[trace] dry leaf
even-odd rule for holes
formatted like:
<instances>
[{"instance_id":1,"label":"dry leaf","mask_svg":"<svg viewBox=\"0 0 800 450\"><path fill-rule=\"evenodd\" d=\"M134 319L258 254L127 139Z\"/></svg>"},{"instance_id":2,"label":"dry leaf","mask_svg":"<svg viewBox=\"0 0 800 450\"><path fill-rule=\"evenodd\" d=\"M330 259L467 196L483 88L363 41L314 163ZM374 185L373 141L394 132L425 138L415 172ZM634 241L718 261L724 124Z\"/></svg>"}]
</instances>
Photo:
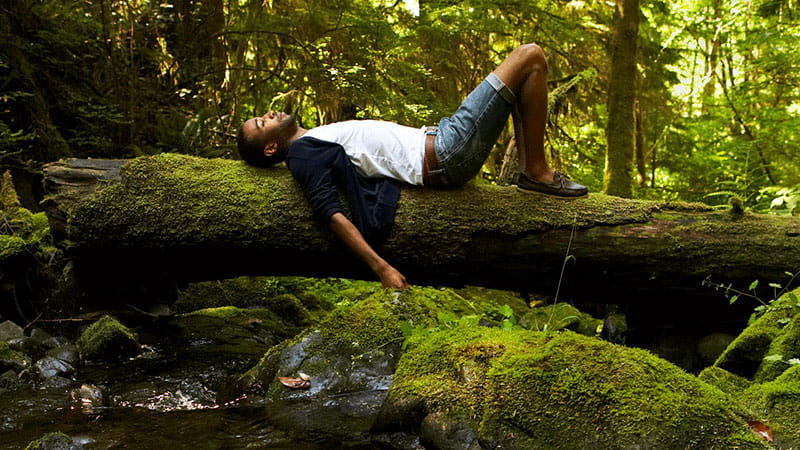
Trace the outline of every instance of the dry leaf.
<instances>
[{"instance_id":1,"label":"dry leaf","mask_svg":"<svg viewBox=\"0 0 800 450\"><path fill-rule=\"evenodd\" d=\"M770 427L759 421L749 421L748 424L751 430L764 439L770 442L773 442L773 433Z\"/></svg>"},{"instance_id":2,"label":"dry leaf","mask_svg":"<svg viewBox=\"0 0 800 450\"><path fill-rule=\"evenodd\" d=\"M298 377L303 380L306 381L310 381L310 376L302 372L298 372Z\"/></svg>"},{"instance_id":3,"label":"dry leaf","mask_svg":"<svg viewBox=\"0 0 800 450\"><path fill-rule=\"evenodd\" d=\"M288 377L279 377L279 381L285 386L291 389L306 389L310 388L310 381L300 378Z\"/></svg>"}]
</instances>

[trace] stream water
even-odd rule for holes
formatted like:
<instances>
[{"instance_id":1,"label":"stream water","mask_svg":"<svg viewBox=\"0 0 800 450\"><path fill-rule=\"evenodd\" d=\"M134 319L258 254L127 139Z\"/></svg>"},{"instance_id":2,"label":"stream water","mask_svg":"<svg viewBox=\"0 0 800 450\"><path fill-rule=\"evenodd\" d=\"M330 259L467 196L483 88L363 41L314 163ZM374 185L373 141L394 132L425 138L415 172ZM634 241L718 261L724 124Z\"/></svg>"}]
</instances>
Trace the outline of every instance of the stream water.
<instances>
[{"instance_id":1,"label":"stream water","mask_svg":"<svg viewBox=\"0 0 800 450\"><path fill-rule=\"evenodd\" d=\"M18 449L50 432L60 431L69 435L89 449L125 448L146 449L229 449L243 448L316 449L346 446L350 448L374 448L370 442L327 442L321 437L292 435L272 425L270 416L281 412L265 410L258 396L235 398L224 403L218 399L234 377L252 367L266 350L266 345L257 343L243 352L231 351L230 347L218 347L213 341L201 339L187 340L168 334L169 330L148 330L159 333L143 355L131 360L93 365L81 365L69 380L30 383L19 389L0 393L0 449ZM155 336L140 330L140 337Z\"/></svg>"}]
</instances>

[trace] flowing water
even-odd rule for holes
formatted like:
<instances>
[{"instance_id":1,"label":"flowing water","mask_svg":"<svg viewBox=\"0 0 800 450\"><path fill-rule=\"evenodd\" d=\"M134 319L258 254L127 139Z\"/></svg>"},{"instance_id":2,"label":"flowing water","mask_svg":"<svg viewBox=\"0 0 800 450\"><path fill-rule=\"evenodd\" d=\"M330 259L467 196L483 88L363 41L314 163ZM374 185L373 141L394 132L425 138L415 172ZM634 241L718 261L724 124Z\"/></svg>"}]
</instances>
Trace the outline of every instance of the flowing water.
<instances>
[{"instance_id":1,"label":"flowing water","mask_svg":"<svg viewBox=\"0 0 800 450\"><path fill-rule=\"evenodd\" d=\"M231 384L234 378L254 365L267 349L266 345L256 342L251 347L232 350L230 346L219 346L209 339L186 340L167 335L161 333L142 356L127 361L79 366L71 380L61 379L31 383L20 389L0 393L0 449L18 449L50 432L64 432L90 449L123 448L148 449L227 449L244 448L313 449L346 446L350 448L371 447L368 442L326 442L324 437L290 435L271 424L270 416L281 411L268 411L262 404L259 396L230 395L222 394Z\"/></svg>"}]
</instances>

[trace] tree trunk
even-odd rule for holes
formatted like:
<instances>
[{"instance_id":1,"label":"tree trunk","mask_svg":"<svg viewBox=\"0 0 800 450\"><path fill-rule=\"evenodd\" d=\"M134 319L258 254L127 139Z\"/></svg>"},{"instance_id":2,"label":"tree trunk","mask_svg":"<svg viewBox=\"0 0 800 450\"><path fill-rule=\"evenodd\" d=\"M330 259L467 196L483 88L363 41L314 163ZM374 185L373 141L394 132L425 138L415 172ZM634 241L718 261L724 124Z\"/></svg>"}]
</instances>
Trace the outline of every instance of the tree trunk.
<instances>
[{"instance_id":1,"label":"tree trunk","mask_svg":"<svg viewBox=\"0 0 800 450\"><path fill-rule=\"evenodd\" d=\"M616 0L615 26L611 40L610 54L611 58L611 70L608 95L608 123L606 128L607 146L604 182L604 191L609 194L628 198L632 196L632 168L634 153L634 132L635 128L634 111L635 92L637 43L639 16L638 0Z\"/></svg>"},{"instance_id":2,"label":"tree trunk","mask_svg":"<svg viewBox=\"0 0 800 450\"><path fill-rule=\"evenodd\" d=\"M700 282L710 275L716 282L748 284L753 280L782 281L785 272L800 270L800 218L734 213L700 205L628 200L595 193L583 199L569 200L519 192L514 188L471 184L459 189L404 188L393 229L379 252L414 283L485 285L552 295L556 291L565 257L570 254L560 291L568 298L617 303L670 298L678 293L704 293ZM326 226L314 217L302 193L285 168L257 169L238 161L205 159L171 154L157 156L125 161L77 160L53 163L45 167L45 183L50 195L45 206L56 238L72 243L69 248L83 272L104 280L132 277L145 278L158 271L178 280L215 279L246 274L298 274L313 276L375 277L336 240Z\"/></svg>"}]
</instances>

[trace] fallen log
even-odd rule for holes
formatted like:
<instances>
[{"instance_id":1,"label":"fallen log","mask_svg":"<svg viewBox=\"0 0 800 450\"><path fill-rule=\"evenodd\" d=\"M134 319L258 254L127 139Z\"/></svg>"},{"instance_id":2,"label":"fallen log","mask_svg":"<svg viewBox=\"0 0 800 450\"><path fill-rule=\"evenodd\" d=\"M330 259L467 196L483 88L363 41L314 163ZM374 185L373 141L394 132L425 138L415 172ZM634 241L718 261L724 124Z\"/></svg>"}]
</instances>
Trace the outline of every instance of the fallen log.
<instances>
[{"instance_id":1,"label":"fallen log","mask_svg":"<svg viewBox=\"0 0 800 450\"><path fill-rule=\"evenodd\" d=\"M553 295L558 290L572 298L614 303L669 298L681 293L702 291L701 282L706 278L745 287L756 279L766 282L785 280L785 273L800 270L800 218L762 215L713 209L706 205L629 200L594 193L583 199L567 200L518 192L515 188L473 184L457 189L404 188L392 233L379 251L414 283L485 285ZM286 168L257 169L236 161L166 154L129 160L69 160L48 164L44 169L47 198L44 204L54 233L91 272L106 277L120 272L159 271L184 280L212 279L245 274L293 274L372 278L370 274L315 217Z\"/></svg>"}]
</instances>

